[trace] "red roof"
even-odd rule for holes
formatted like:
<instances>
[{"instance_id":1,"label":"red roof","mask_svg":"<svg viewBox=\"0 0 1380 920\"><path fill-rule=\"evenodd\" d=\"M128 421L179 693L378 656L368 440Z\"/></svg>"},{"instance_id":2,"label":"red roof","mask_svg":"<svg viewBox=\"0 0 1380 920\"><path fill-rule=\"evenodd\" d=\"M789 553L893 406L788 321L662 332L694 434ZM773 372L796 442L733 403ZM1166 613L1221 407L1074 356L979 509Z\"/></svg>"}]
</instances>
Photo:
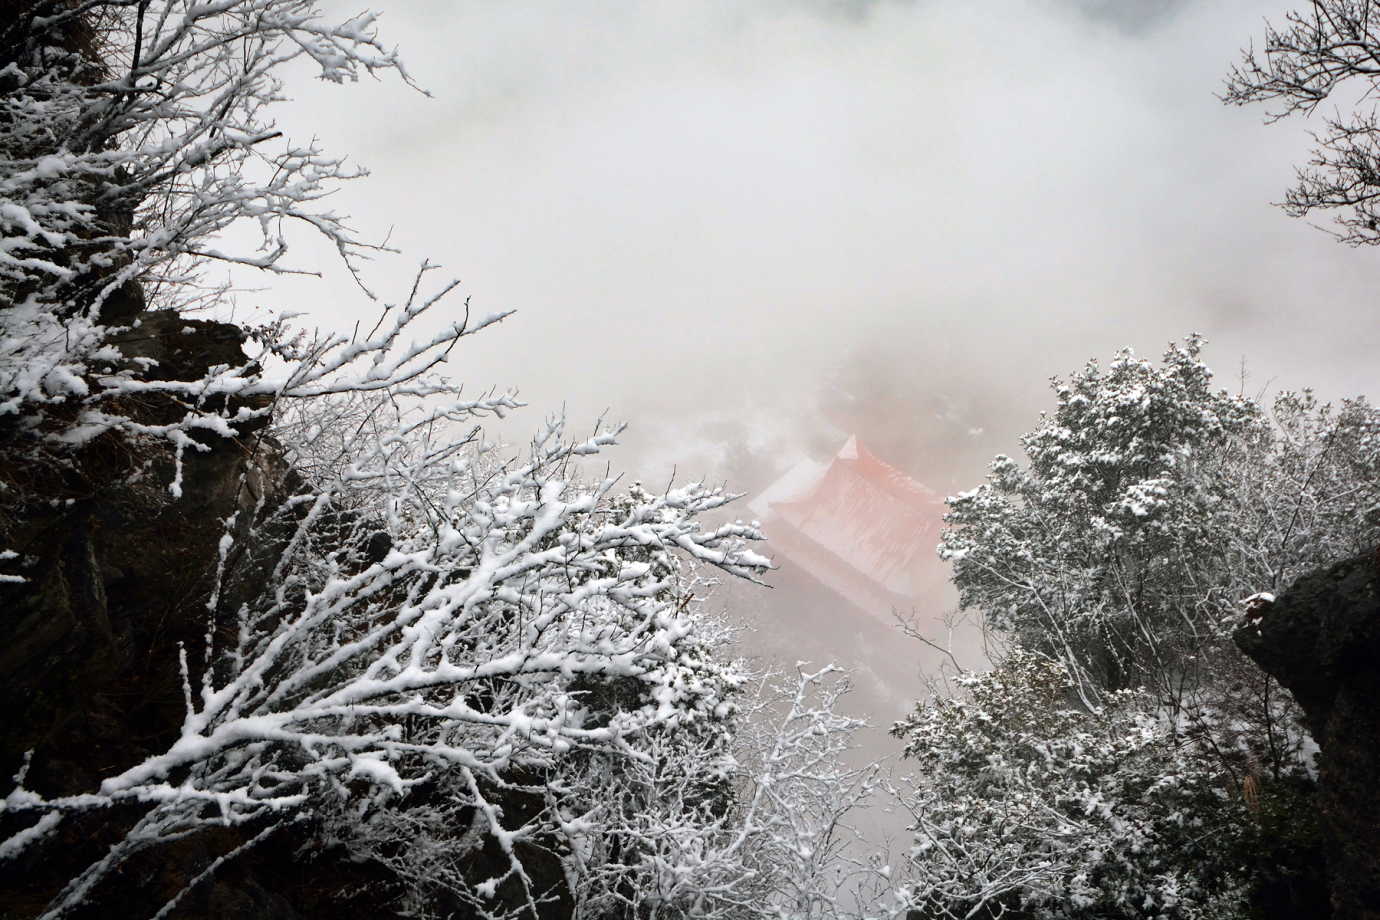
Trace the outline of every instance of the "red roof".
<instances>
[{"instance_id":1,"label":"red roof","mask_svg":"<svg viewBox=\"0 0 1380 920\"><path fill-rule=\"evenodd\" d=\"M858 605L889 618L891 610L914 596L910 575L916 563L933 558L942 525L943 501L937 494L879 459L853 436L827 467L806 461L765 492L754 507L771 509L764 523L772 545L811 574Z\"/></svg>"}]
</instances>

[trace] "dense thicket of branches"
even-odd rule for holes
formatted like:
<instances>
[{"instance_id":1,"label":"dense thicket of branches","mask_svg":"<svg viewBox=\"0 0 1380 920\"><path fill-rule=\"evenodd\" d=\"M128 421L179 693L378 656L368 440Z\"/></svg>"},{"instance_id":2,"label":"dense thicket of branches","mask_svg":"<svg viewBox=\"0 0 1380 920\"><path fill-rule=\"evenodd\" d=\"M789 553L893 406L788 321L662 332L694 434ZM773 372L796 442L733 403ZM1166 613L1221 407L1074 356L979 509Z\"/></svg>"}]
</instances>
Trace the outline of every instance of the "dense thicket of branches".
<instances>
[{"instance_id":1,"label":"dense thicket of branches","mask_svg":"<svg viewBox=\"0 0 1380 920\"><path fill-rule=\"evenodd\" d=\"M914 819L915 843L909 859L910 883L922 913L935 918L1157 916L1206 918L1242 916L1248 907L1253 817L1230 772L1192 746L1174 742L1171 723L1159 716L1152 696L1129 689L1105 695L1102 706L1090 711L1069 704L1075 685L1063 663L1018 648L991 672L959 675L946 690L893 728L921 770L899 794Z\"/></svg>"}]
</instances>

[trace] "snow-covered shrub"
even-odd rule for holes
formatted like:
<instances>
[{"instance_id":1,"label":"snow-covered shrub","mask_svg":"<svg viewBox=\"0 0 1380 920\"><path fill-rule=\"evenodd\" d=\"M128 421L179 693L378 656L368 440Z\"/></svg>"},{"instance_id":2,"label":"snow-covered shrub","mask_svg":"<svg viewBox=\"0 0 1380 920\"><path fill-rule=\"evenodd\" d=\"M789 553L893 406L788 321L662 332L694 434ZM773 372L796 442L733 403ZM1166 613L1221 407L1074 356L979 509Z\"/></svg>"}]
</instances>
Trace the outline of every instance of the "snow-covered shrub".
<instances>
[{"instance_id":1,"label":"snow-covered shrub","mask_svg":"<svg viewBox=\"0 0 1380 920\"><path fill-rule=\"evenodd\" d=\"M743 907L756 903L756 914L780 918L851 918L894 915L895 911L883 898L889 886L888 869L878 861L877 841L864 840L852 822L860 818L856 811L874 806L873 798L882 786L881 764L850 765L854 734L867 723L837 714L838 701L848 690L847 682L831 667L813 673L799 672L794 680L760 680L733 753L738 765L738 803L729 854L740 855L751 884L743 886L750 899L736 893L718 900L729 916L744 914Z\"/></svg>"},{"instance_id":2,"label":"snow-covered shrub","mask_svg":"<svg viewBox=\"0 0 1380 920\"><path fill-rule=\"evenodd\" d=\"M1152 696L1131 689L1105 693L1100 707L1089 712L1078 705L1074 682L1063 663L1018 649L996 670L956 676L954 692L923 705L893 728L919 770L897 794L913 816L915 838L907 860L906 890L918 915L929 918L972 917L1089 918L1110 916L1196 918L1239 916L1249 887L1250 816L1228 773L1207 761L1166 723Z\"/></svg>"},{"instance_id":3,"label":"snow-covered shrub","mask_svg":"<svg viewBox=\"0 0 1380 920\"><path fill-rule=\"evenodd\" d=\"M860 916L878 877L872 864L848 848L858 837L845 820L867 805L876 785L877 766L851 767L843 761L861 722L836 714L835 705L847 686L830 667L819 671L757 678L752 689L744 687L731 721L694 730L648 732L643 743L650 758L594 757L567 782L587 808L570 828L570 871L577 896L577 917L633 917L654 916L835 918Z\"/></svg>"}]
</instances>

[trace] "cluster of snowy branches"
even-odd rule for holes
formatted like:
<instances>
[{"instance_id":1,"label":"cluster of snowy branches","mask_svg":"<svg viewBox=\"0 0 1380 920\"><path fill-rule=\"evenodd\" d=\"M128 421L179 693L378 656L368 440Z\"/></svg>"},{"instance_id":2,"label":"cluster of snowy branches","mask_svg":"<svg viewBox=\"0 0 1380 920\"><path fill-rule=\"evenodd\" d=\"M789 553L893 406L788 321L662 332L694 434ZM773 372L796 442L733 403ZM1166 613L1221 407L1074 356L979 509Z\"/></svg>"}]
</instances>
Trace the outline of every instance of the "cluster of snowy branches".
<instances>
[{"instance_id":1,"label":"cluster of snowy branches","mask_svg":"<svg viewBox=\"0 0 1380 920\"><path fill-rule=\"evenodd\" d=\"M15 19L0 26L0 418L11 416L45 443L83 443L110 429L169 441L178 452L193 447L197 433L229 436L274 397L297 397L352 388L384 389L410 380L419 394L429 387L419 379L442 361L455 341L485 322L447 324L427 342L409 347L397 336L431 301L415 299L367 337L330 336L314 341L291 337L278 322L256 331L263 353L248 366L212 366L200 380L173 380L149 372L152 362L129 359L111 340L112 333L138 326L147 299L161 308L184 308L205 295L204 272L210 264L237 264L284 273L288 226L297 223L325 236L352 268L369 250L321 200L342 181L362 174L316 148L282 139L266 111L283 93L276 71L295 59L311 59L323 79L342 83L379 70L402 70L400 62L375 36L373 15L329 23L310 0L245 0L210 4L178 0L33 0L14 4ZM256 250L240 253L221 250L223 231L243 223L257 226L262 240ZM138 417L137 406L154 394L166 394L181 410L181 417L152 423Z\"/></svg>"},{"instance_id":2,"label":"cluster of snowy branches","mask_svg":"<svg viewBox=\"0 0 1380 920\"><path fill-rule=\"evenodd\" d=\"M697 566L754 579L770 565L746 546L760 534L739 522L704 528L697 517L721 509L733 496L695 483L660 494L581 478L580 463L613 442L616 430L568 441L562 419L551 419L517 460L484 443L477 423L520 405L510 393L467 398L439 370L459 341L501 317L455 320L414 341L421 320L455 285L424 295L427 266L404 302L386 307L372 332L304 337L280 320L246 331L260 349L245 366L211 366L201 379L177 380L123 351L114 335L138 327L150 305L176 311L205 301L204 269L217 261L283 273L287 226L296 220L330 239L351 271L368 251L320 201L340 181L361 175L317 149L285 142L266 113L281 96L280 67L306 57L336 83L402 64L375 36L372 15L329 23L311 0L84 0L33 0L0 37L0 415L16 420L35 463L109 435L172 446L171 498L182 495L182 452L234 441L246 453L235 512L225 522L201 648L182 648L185 718L171 746L104 778L94 792L47 797L29 789L22 769L0 812L23 827L0 843L0 860L43 848L72 820L91 814L139 814L126 835L61 891L42 915L56 918L79 906L136 853L215 827L240 827L245 843L216 860L163 908L163 915L225 860L288 825L390 868L409 888L401 907L418 915L460 902L487 916L534 915L553 898L583 916L833 916L874 867L840 853L849 835L842 818L872 794L876 771L850 768L841 759L858 724L833 712L842 684L827 668L776 687L725 658L722 630L696 610ZM245 220L259 227L261 246L245 255L219 249L224 231ZM177 411L156 418L137 410L153 395Z\"/></svg>"},{"instance_id":3,"label":"cluster of snowy branches","mask_svg":"<svg viewBox=\"0 0 1380 920\"><path fill-rule=\"evenodd\" d=\"M507 783L500 794L511 806L525 796L524 824L512 831L517 857L510 864L522 895L513 914L535 910L542 899L565 900L572 916L853 917L865 915L883 878L872 863L846 850L856 839L844 816L865 806L874 789L876 769L854 769L842 761L858 723L833 712L842 684L826 669L779 685L761 678L741 693L729 717L687 724L657 726L629 735L625 752L586 745L539 774L524 773L526 784ZM475 807L476 793L451 772L436 776L436 789L412 802L339 801L329 814L328 835L348 848L353 857L381 861L409 884L409 901L401 906L424 915L448 897L484 914L496 914L493 894L502 894L503 879L483 876L480 855L490 830ZM526 872L543 864L559 868L560 890L538 891ZM637 688L584 683L589 699L607 701Z\"/></svg>"},{"instance_id":4,"label":"cluster of snowy branches","mask_svg":"<svg viewBox=\"0 0 1380 920\"><path fill-rule=\"evenodd\" d=\"M52 839L71 818L137 802L144 812L126 836L65 889L43 915L63 916L135 854L211 827L242 825L251 846L285 825L309 826L317 842L384 865L408 886L402 908L423 916L444 903L464 903L489 916L533 916L547 900L571 900L578 915L835 916L852 906L860 884L879 880L874 866L841 853L850 836L843 817L867 802L876 772L848 767L842 758L859 723L833 712L840 687L829 673L802 674L792 687L747 689L742 668L722 658L723 630L696 612L694 564L750 578L769 567L744 544L760 535L739 522L702 530L695 517L723 507L731 495L695 484L656 495L609 480L581 483L577 464L613 441L612 431L568 443L559 418L545 426L522 460L503 460L470 422L512 402L410 400L405 385L380 394L348 392L285 403L242 478L241 511L226 522L203 648L183 650L186 712L179 738L167 750L102 781L94 793L44 799L18 780L0 810L31 822L0 845L0 858L16 858Z\"/></svg>"},{"instance_id":5,"label":"cluster of snowy branches","mask_svg":"<svg viewBox=\"0 0 1380 920\"><path fill-rule=\"evenodd\" d=\"M841 686L826 668L782 688L763 682L751 693L740 668L716 654L723 631L694 611L692 562L751 577L768 566L743 545L757 533L735 522L704 530L693 519L730 499L722 491L693 485L654 496L637 486L616 494L613 480L581 485L574 464L613 440L609 433L568 444L559 419L546 426L522 461L500 462L472 429L455 428L470 413L465 404L399 410L399 401L348 395L303 403L283 415L284 461L245 478L247 520L227 520L217 595L209 606L205 649L183 657L187 709L180 736L170 748L103 781L95 793L46 799L18 784L3 809L33 822L0 846L9 859L45 842L71 816L138 802L146 811L125 838L69 885L44 916L62 916L134 854L212 826L243 825L254 843L286 824L308 822L319 840L386 865L409 885L407 908L424 915L444 895L493 916L534 914L546 900L571 898L579 915L835 915L872 866L840 855L849 835L842 818L871 795L876 771L851 769L841 758L858 723L833 712ZM246 583L265 587L230 605Z\"/></svg>"}]
</instances>

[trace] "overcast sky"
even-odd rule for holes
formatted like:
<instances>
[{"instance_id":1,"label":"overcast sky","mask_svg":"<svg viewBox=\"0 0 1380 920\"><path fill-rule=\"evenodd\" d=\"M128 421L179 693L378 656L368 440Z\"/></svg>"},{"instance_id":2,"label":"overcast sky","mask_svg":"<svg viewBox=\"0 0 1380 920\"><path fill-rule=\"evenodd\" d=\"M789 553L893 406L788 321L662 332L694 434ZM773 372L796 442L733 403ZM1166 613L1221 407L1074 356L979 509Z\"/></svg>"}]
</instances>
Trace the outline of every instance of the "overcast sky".
<instances>
[{"instance_id":1,"label":"overcast sky","mask_svg":"<svg viewBox=\"0 0 1380 920\"><path fill-rule=\"evenodd\" d=\"M980 388L1007 411L989 438L993 453L1033 423L1048 378L1124 346L1157 355L1167 340L1198 330L1210 338L1208 361L1233 390L1240 356L1250 358L1251 387L1315 385L1326 396L1373 394L1380 342L1374 307L1380 252L1351 250L1274 207L1308 152L1304 121L1263 125L1264 110L1227 108L1214 98L1230 65L1290 4L1241 0L924 0L920 2L555 0L387 0L379 31L402 51L427 98L391 79L342 88L298 79L278 119L295 140L313 136L374 173L337 197L364 237L390 237L406 256L377 265L374 281L397 290L420 258L441 262L480 311L518 310L502 327L471 341L452 371L475 386L516 386L533 407L504 433L516 438L562 404L583 427L603 412L633 425L630 448L613 462L655 476L672 461L693 472L722 473L727 440L743 441L778 467L795 461L829 376L842 364L884 380L893 373L956 397ZM322 286L291 282L240 301L310 310L309 322L348 328L365 311L349 285L337 278ZM305 245L302 261L327 263L326 256Z\"/></svg>"}]
</instances>

